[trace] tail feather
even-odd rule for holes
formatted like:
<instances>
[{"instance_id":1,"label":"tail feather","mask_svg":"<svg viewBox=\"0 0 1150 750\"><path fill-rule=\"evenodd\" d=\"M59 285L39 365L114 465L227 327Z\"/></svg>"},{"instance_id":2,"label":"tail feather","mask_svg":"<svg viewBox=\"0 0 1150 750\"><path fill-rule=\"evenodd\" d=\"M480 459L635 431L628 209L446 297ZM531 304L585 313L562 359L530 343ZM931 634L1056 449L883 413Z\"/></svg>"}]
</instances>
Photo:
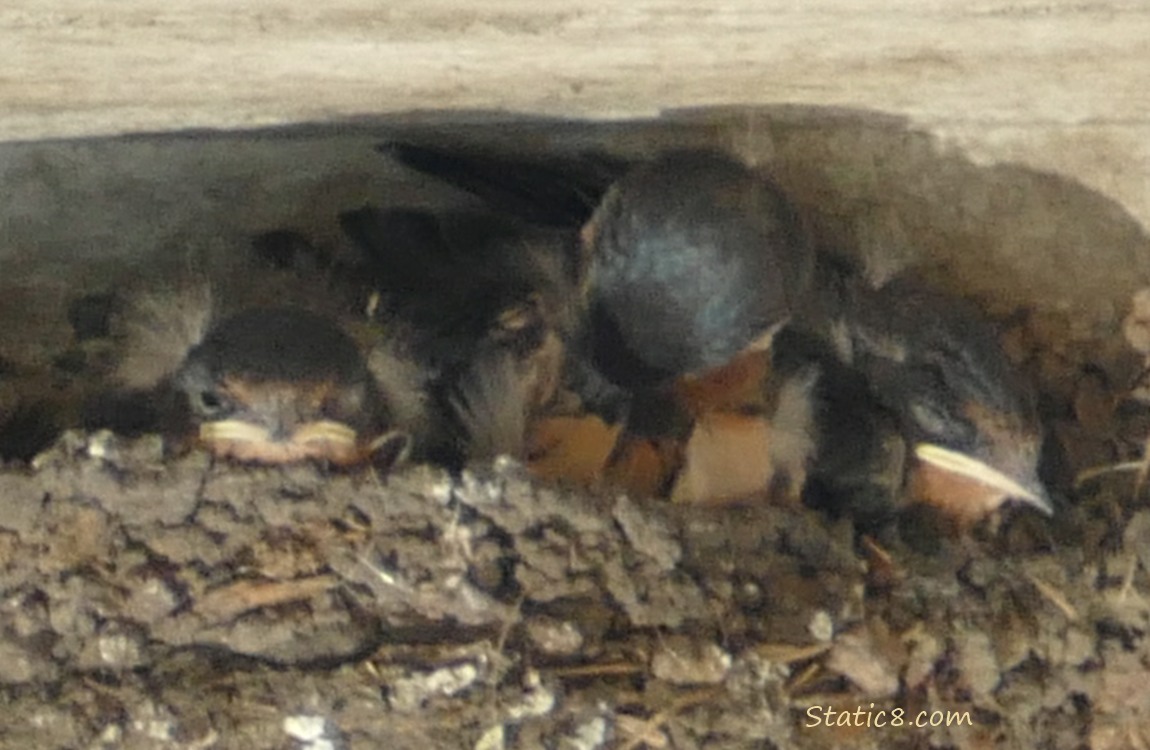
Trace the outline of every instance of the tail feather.
<instances>
[{"instance_id":1,"label":"tail feather","mask_svg":"<svg viewBox=\"0 0 1150 750\"><path fill-rule=\"evenodd\" d=\"M379 145L378 150L411 169L435 177L482 199L492 209L535 225L572 228L582 225L589 217L607 188L628 169L627 162L599 153L585 153L572 158L549 156L546 163L523 157L457 149L447 149L393 141Z\"/></svg>"}]
</instances>

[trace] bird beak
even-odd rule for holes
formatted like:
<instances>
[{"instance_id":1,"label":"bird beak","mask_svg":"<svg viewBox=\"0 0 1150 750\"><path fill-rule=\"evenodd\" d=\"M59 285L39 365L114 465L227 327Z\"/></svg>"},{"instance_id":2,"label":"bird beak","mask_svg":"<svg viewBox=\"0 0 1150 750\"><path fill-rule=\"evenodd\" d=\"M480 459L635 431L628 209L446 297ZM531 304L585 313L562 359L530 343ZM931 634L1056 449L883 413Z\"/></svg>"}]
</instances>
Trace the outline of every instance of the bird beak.
<instances>
[{"instance_id":1,"label":"bird beak","mask_svg":"<svg viewBox=\"0 0 1150 750\"><path fill-rule=\"evenodd\" d=\"M267 428L240 420L232 419L204 423L199 428L200 439L217 455L266 464L289 463L305 459L323 458L341 466L356 463L362 455L356 431L347 425L329 420L320 420L303 424L293 432L288 440L277 440Z\"/></svg>"},{"instance_id":2,"label":"bird beak","mask_svg":"<svg viewBox=\"0 0 1150 750\"><path fill-rule=\"evenodd\" d=\"M240 420L220 420L200 425L200 438L206 441L276 442L267 428ZM320 420L303 424L290 435L290 442L301 445L326 442L344 446L356 444L357 432L343 423L327 420Z\"/></svg>"},{"instance_id":3,"label":"bird beak","mask_svg":"<svg viewBox=\"0 0 1150 750\"><path fill-rule=\"evenodd\" d=\"M770 349L774 339L780 330L790 322L790 316L787 316L767 329L745 347L744 351L749 352L758 352L767 351Z\"/></svg>"},{"instance_id":4,"label":"bird beak","mask_svg":"<svg viewBox=\"0 0 1150 750\"><path fill-rule=\"evenodd\" d=\"M271 439L267 429L251 423L238 420L222 420L203 423L200 427L199 432L200 439L209 444L224 441L251 442L267 441Z\"/></svg>"},{"instance_id":5,"label":"bird beak","mask_svg":"<svg viewBox=\"0 0 1150 750\"><path fill-rule=\"evenodd\" d=\"M1024 484L997 469L967 455L932 443L918 443L914 449L915 455L920 461L956 475L976 481L1011 498L1022 500L1046 515L1053 515L1053 506L1045 491L1036 480Z\"/></svg>"},{"instance_id":6,"label":"bird beak","mask_svg":"<svg viewBox=\"0 0 1150 750\"><path fill-rule=\"evenodd\" d=\"M345 424L329 420L320 420L304 424L294 431L291 437L291 442L300 444L323 443L328 443L340 446L355 446L357 439L357 432Z\"/></svg>"}]
</instances>

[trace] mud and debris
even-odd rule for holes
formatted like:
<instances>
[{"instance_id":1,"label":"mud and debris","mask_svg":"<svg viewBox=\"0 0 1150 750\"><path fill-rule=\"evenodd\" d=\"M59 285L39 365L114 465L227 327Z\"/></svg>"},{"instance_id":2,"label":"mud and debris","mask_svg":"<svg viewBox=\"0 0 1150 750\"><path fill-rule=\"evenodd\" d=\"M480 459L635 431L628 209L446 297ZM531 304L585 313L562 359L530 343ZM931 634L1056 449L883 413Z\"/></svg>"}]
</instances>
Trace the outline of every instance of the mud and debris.
<instances>
[{"instance_id":1,"label":"mud and debris","mask_svg":"<svg viewBox=\"0 0 1150 750\"><path fill-rule=\"evenodd\" d=\"M1148 295L1077 321L1054 305L1005 297L988 305L1013 362L1038 385L1047 438L1043 472L1057 509L1051 517L1010 505L969 533L953 537L930 516L911 514L880 528L798 505L691 505L575 489L530 477L524 466L502 459L456 472L418 463L393 472L313 466L234 466L193 450L173 453L159 435L68 429L92 373L112 371L105 323L114 305L98 289L53 312L67 336L7 326L0 340L0 525L0 748L472 748L476 750L724 748L1120 748L1150 746L1150 510L1146 510L1146 452L1150 411L1143 399ZM796 143L816 136L784 123L774 136L787 188L830 203L822 230L838 241L866 214L854 184L820 183L812 174L848 175L832 161L860 142L836 130L826 162L802 164ZM961 253L983 243L959 215L927 213L917 219L937 247L952 239ZM1010 279L990 265L985 277L962 280L980 301ZM908 148L912 158L874 179L879 196L922 155ZM1078 203L1090 215L1096 196L1054 203L1063 217ZM1079 189L1042 178L1039 185L1064 197ZM1001 167L982 176L997 186L1009 176ZM922 207L909 186L894 200ZM41 347L44 370L22 354ZM922 194L966 195L954 186ZM895 154L906 138L877 150ZM20 319L1 304L4 321Z\"/></svg>"},{"instance_id":2,"label":"mud and debris","mask_svg":"<svg viewBox=\"0 0 1150 750\"><path fill-rule=\"evenodd\" d=\"M154 439L69 432L30 468L3 473L1 679L6 706L5 737L31 747L832 747L1135 746L1149 737L1150 707L1141 688L1147 666L1150 589L1146 557L1150 514L1136 506L1127 481L1109 481L1051 522L1020 510L983 539L941 540L926 553L899 537L858 540L850 523L802 508L694 507L574 493L536 483L511 461L454 475L423 465L390 475L334 473L311 466L238 469L195 453L161 464Z\"/></svg>"}]
</instances>

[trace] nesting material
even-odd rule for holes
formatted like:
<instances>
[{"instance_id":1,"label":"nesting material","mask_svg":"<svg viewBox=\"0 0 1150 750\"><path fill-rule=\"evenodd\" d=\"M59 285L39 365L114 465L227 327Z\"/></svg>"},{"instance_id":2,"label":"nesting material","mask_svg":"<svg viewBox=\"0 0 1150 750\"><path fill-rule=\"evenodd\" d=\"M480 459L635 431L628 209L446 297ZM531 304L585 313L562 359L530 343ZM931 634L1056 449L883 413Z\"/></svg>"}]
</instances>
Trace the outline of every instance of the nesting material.
<instances>
[{"instance_id":1,"label":"nesting material","mask_svg":"<svg viewBox=\"0 0 1150 750\"><path fill-rule=\"evenodd\" d=\"M647 498L698 475L732 481L696 494L775 493L779 471L798 476L810 452L801 439L782 451L776 422L803 423L784 395L757 393L748 369L711 393L683 384L685 412L698 420L680 452L588 417L558 416L540 423L527 450L528 466L544 478L572 473L588 492L529 478L515 462L473 465L454 475L422 464L388 473L311 466L235 467L194 452L166 458L158 440L69 432L34 462L0 471L0 557L6 606L0 609L0 690L7 704L0 748L169 742L263 748L289 741L398 747L534 747L652 741L713 748L918 744L934 747L1147 745L1150 715L1141 701L1150 588L1133 528L1143 520L1129 474L1100 474L1078 488L1058 474L1091 456L1123 463L1139 457L1149 426L1138 404L1125 399L1122 357L1147 354L1136 315L1129 352L1114 315L1144 278L1145 235L1102 197L1054 175L976 165L901 127L843 114L837 119L754 121L769 148L760 154L815 222L822 242L851 254L889 246L1020 333L1014 363L1042 389L1046 426L1068 446L1047 474L1061 504L1053 517L1011 511L957 542L907 526L860 538L851 519L792 505L667 503ZM293 223L333 247L331 216L369 201L446 206L460 196L418 183L369 158L375 136L226 147L209 137L178 147L159 141L65 146L67 179L58 179L46 146L29 149L44 180L23 196L52 195L52 221L11 222L13 245L32 228L48 237L34 259L52 259L61 237L118 237L128 257L64 280L60 297L39 269L1 297L0 436L16 401L76 399L103 372L62 314L76 289L99 293L128 274L168 275L160 260L198 243L225 258L248 253L252 232ZM920 728L807 726L832 704L878 711L953 711L971 722ZM164 181L122 179L124 163L164 155ZM637 478L630 501L603 501L617 471ZM679 144L727 138L711 124L678 130ZM630 130L623 151L652 148L650 131ZM141 215L162 217L148 232L124 233ZM77 230L79 213L117 229ZM5 256L3 286L23 272ZM303 440L345 437L322 426ZM102 158L109 165L98 182L88 170ZM212 196L212 213L186 196ZM53 184L70 186L66 201L51 194ZM759 456L789 457L765 470ZM533 140L512 132L516 147L531 148ZM1116 275L1112 258L1132 259ZM1034 285L1019 282L1039 266Z\"/></svg>"}]
</instances>

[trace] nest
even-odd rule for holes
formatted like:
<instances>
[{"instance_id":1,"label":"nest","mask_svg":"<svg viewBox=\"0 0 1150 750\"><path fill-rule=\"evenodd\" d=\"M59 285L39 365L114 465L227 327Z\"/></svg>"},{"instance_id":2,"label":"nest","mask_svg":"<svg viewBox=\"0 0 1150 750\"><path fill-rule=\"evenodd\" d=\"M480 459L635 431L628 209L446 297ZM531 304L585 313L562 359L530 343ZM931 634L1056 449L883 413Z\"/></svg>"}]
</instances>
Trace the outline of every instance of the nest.
<instances>
[{"instance_id":1,"label":"nest","mask_svg":"<svg viewBox=\"0 0 1150 750\"><path fill-rule=\"evenodd\" d=\"M370 147L384 130L314 132L306 138L230 136L39 144L21 156L64 152L79 166L65 215L51 226L33 224L13 244L38 239L48 250L4 272L0 451L11 460L0 474L1 688L9 707L0 746L358 747L576 748L823 747L1135 746L1150 742L1150 709L1141 697L1148 657L1150 515L1143 508L1143 453L1150 420L1140 397L1146 303L1136 292L1150 277L1146 235L1119 207L1074 182L1009 166L977 167L896 123L864 114L779 111L602 128L523 122L512 138L504 127L438 127L444 142L514 140L527 150L578 149L590 141L628 156L668 145L716 144L764 159L809 217L820 242L858 257L899 255L954 292L979 302L998 326L1013 361L1039 387L1047 435L1045 476L1061 505L1053 519L1009 508L972 536L947 539L909 519L890 534L872 538L813 509L746 506L706 508L568 490L531 480L513 461L452 473L424 465L393 472L331 472L310 465L258 469L215 463L196 451L169 459L159 438L66 430L96 378L112 371L115 352L65 314L69 303L99 304L100 295L143 266L160 280L195 257L222 266L255 232L287 226L325 241L337 210L370 201L445 207L467 199L370 161ZM126 160L156 170L148 181L116 181L112 164ZM77 254L58 249L117 235L117 252ZM127 210L100 212L110 194L140 215L165 210L133 230ZM195 184L210 200L174 201L177 184ZM749 117L758 130L754 149L739 141ZM68 260L65 274L52 274L55 251Z\"/></svg>"}]
</instances>

